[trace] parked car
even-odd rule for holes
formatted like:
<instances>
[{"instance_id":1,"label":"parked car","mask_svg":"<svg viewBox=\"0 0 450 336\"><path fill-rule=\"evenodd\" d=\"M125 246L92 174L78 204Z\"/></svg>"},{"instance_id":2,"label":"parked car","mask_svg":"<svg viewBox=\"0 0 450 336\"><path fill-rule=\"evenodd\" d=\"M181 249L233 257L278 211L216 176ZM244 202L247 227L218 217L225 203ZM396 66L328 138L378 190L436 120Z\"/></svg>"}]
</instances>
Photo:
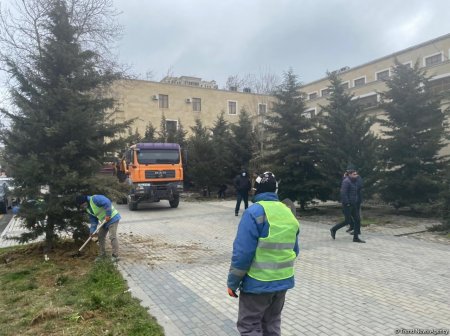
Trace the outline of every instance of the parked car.
<instances>
[{"instance_id":1,"label":"parked car","mask_svg":"<svg viewBox=\"0 0 450 336\"><path fill-rule=\"evenodd\" d=\"M8 187L6 183L0 183L0 213L6 214L7 213L7 209L12 207L13 203L13 199Z\"/></svg>"},{"instance_id":2,"label":"parked car","mask_svg":"<svg viewBox=\"0 0 450 336\"><path fill-rule=\"evenodd\" d=\"M20 199L15 196L14 195L14 188L15 190L14 179L10 177L8 177L0 176L0 185L6 184L7 187L9 192L9 205L8 207L10 208L15 205L20 203Z\"/></svg>"}]
</instances>

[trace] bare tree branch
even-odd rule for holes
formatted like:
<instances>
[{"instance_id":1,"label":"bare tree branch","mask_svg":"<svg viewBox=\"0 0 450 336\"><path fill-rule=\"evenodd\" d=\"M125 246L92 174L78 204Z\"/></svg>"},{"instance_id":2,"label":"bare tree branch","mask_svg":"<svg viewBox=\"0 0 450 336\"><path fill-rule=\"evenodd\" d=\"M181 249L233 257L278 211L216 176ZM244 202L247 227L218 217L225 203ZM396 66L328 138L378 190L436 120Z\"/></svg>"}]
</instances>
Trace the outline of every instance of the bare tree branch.
<instances>
[{"instance_id":1,"label":"bare tree branch","mask_svg":"<svg viewBox=\"0 0 450 336\"><path fill-rule=\"evenodd\" d=\"M41 44L47 35L47 28L45 24L52 0L10 0L10 8L0 6L0 70L5 70L5 64L6 60L12 60L22 68L28 67L28 63L36 57L40 57ZM113 62L114 58L112 54L113 44L122 33L122 29L115 18L120 14L113 6L113 0L65 0L70 16L71 23L76 29L76 38L84 48L93 50L101 56L99 60L99 67L105 67L118 66Z\"/></svg>"},{"instance_id":2,"label":"bare tree branch","mask_svg":"<svg viewBox=\"0 0 450 336\"><path fill-rule=\"evenodd\" d=\"M281 82L281 77L271 72L270 69L261 69L258 74L247 74L242 76L238 74L229 76L224 87L228 90L234 90L241 91L246 88L250 89L252 92L262 94L272 94Z\"/></svg>"}]
</instances>

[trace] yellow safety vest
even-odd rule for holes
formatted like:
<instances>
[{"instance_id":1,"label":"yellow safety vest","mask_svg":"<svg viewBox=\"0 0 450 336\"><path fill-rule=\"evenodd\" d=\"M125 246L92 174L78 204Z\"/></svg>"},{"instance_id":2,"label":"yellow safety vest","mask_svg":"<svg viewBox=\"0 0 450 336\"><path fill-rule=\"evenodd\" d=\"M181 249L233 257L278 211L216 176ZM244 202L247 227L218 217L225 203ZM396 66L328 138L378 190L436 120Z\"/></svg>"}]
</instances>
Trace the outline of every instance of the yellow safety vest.
<instances>
[{"instance_id":1,"label":"yellow safety vest","mask_svg":"<svg viewBox=\"0 0 450 336\"><path fill-rule=\"evenodd\" d=\"M299 229L299 223L288 207L284 204L278 201L257 201L263 208L269 224L269 235L265 238L259 238L254 259L248 272L249 277L262 281L272 281L290 278L294 275L294 262L296 258L294 247L297 240L297 233Z\"/></svg>"},{"instance_id":2,"label":"yellow safety vest","mask_svg":"<svg viewBox=\"0 0 450 336\"><path fill-rule=\"evenodd\" d=\"M88 213L92 215L97 218L100 222L104 221L104 220L106 216L106 211L103 207L99 207L94 203L93 198L95 196L91 196L90 199L90 208L92 209L92 213L89 209L89 207L86 209ZM111 218L112 218L119 213L118 212L114 207L115 206L111 205Z\"/></svg>"}]
</instances>

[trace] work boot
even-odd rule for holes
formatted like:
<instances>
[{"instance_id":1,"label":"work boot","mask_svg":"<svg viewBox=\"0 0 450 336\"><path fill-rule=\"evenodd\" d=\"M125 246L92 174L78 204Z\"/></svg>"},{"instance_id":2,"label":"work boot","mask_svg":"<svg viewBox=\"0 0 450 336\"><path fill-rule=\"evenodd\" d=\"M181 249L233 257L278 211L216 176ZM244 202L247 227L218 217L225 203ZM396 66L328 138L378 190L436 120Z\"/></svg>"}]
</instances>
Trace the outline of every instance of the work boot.
<instances>
[{"instance_id":1,"label":"work boot","mask_svg":"<svg viewBox=\"0 0 450 336\"><path fill-rule=\"evenodd\" d=\"M353 242L360 243L367 243L365 241L360 239L361 238L355 238L354 237Z\"/></svg>"},{"instance_id":2,"label":"work boot","mask_svg":"<svg viewBox=\"0 0 450 336\"><path fill-rule=\"evenodd\" d=\"M238 216L238 212L235 212L235 216Z\"/></svg>"},{"instance_id":3,"label":"work boot","mask_svg":"<svg viewBox=\"0 0 450 336\"><path fill-rule=\"evenodd\" d=\"M335 240L336 231L335 231L332 229L330 229L330 233L333 240Z\"/></svg>"},{"instance_id":4,"label":"work boot","mask_svg":"<svg viewBox=\"0 0 450 336\"><path fill-rule=\"evenodd\" d=\"M111 260L113 263L117 263L120 259L119 260L119 256L112 254Z\"/></svg>"}]
</instances>

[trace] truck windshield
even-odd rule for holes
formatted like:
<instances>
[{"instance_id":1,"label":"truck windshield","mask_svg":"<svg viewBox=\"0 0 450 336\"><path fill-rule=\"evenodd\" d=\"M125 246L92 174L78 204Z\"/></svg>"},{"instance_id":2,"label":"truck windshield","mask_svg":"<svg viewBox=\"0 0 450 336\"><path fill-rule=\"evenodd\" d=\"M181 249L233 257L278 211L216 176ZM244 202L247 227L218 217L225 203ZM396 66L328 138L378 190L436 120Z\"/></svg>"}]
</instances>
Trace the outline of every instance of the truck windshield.
<instances>
[{"instance_id":1,"label":"truck windshield","mask_svg":"<svg viewBox=\"0 0 450 336\"><path fill-rule=\"evenodd\" d=\"M153 149L140 149L137 153L137 160L139 164L176 164L180 162L179 151L175 150L167 150L161 149L163 150Z\"/></svg>"}]
</instances>

